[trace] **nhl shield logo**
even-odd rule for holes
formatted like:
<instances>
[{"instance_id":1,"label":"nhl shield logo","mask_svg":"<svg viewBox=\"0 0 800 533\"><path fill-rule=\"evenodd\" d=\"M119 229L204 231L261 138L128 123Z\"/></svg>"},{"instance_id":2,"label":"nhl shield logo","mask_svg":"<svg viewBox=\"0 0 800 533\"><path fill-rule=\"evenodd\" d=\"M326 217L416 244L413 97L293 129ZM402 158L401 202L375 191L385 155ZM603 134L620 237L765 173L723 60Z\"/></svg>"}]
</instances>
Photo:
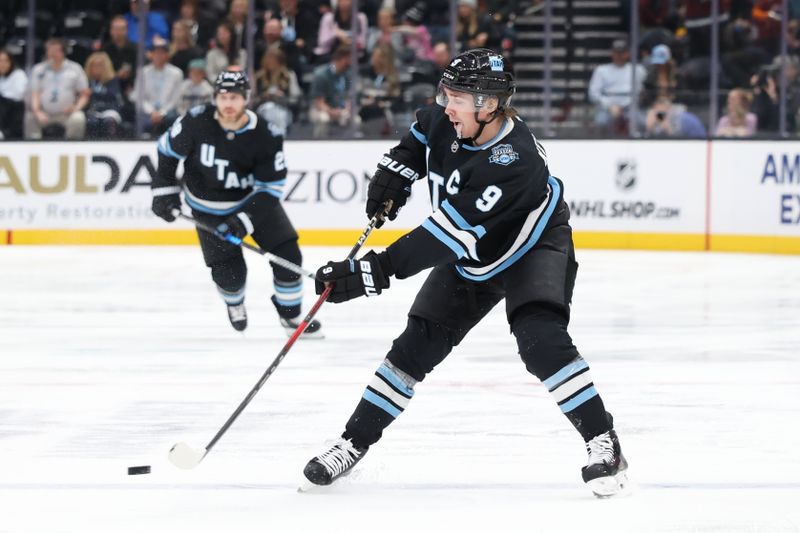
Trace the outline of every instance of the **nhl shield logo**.
<instances>
[{"instance_id":1,"label":"nhl shield logo","mask_svg":"<svg viewBox=\"0 0 800 533\"><path fill-rule=\"evenodd\" d=\"M631 159L632 160L621 160L617 161L617 169L615 180L615 182L618 188L624 191L632 190L636 184L637 178L637 168L636 161Z\"/></svg>"},{"instance_id":2,"label":"nhl shield logo","mask_svg":"<svg viewBox=\"0 0 800 533\"><path fill-rule=\"evenodd\" d=\"M505 166L507 166L520 158L519 157L518 153L514 151L512 145L508 144L503 144L497 146L492 149L492 154L489 158L489 162Z\"/></svg>"}]
</instances>

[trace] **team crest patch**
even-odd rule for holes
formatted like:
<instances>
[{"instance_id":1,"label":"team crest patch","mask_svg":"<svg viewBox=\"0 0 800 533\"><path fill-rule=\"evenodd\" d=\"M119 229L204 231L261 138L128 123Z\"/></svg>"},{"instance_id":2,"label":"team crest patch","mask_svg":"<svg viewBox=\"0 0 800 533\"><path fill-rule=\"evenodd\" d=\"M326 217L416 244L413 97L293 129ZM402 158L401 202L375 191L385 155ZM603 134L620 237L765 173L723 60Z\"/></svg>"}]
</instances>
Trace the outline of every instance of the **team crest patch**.
<instances>
[{"instance_id":1,"label":"team crest patch","mask_svg":"<svg viewBox=\"0 0 800 533\"><path fill-rule=\"evenodd\" d=\"M489 158L489 162L505 166L510 164L519 159L518 153L514 151L512 145L508 144L503 144L492 148L492 154Z\"/></svg>"}]
</instances>

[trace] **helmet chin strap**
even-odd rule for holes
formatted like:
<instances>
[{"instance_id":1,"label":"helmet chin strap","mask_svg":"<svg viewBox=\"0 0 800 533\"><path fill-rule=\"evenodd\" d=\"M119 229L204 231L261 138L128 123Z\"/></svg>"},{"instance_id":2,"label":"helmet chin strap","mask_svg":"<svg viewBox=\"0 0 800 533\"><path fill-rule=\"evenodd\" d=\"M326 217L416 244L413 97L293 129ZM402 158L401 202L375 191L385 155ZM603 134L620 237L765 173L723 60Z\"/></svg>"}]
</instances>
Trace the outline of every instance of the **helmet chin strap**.
<instances>
[{"instance_id":1,"label":"helmet chin strap","mask_svg":"<svg viewBox=\"0 0 800 533\"><path fill-rule=\"evenodd\" d=\"M470 143L475 144L476 139L480 137L486 125L494 121L502 110L499 107L493 111L489 120L485 121L479 120L479 111L475 111L474 114L475 121L478 123L479 127L477 131L474 136L462 139L462 141Z\"/></svg>"}]
</instances>

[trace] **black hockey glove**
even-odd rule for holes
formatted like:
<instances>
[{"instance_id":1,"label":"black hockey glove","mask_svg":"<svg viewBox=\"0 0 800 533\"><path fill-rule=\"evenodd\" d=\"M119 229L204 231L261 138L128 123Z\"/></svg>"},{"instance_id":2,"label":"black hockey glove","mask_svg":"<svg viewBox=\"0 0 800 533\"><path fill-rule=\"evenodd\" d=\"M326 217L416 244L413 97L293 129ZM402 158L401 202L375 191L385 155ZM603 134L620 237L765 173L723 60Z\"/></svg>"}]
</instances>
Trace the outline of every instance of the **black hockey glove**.
<instances>
[{"instance_id":1,"label":"black hockey glove","mask_svg":"<svg viewBox=\"0 0 800 533\"><path fill-rule=\"evenodd\" d=\"M241 244L242 239L253 232L253 226L251 221L247 214L241 212L229 216L224 222L218 225L216 229L225 239L234 244Z\"/></svg>"},{"instance_id":2,"label":"black hockey glove","mask_svg":"<svg viewBox=\"0 0 800 533\"><path fill-rule=\"evenodd\" d=\"M180 211L182 204L180 197L178 193L170 194L154 196L152 200L152 204L151 208L153 213L167 222L172 222L176 220L176 217L173 211Z\"/></svg>"},{"instance_id":3,"label":"black hockey glove","mask_svg":"<svg viewBox=\"0 0 800 533\"><path fill-rule=\"evenodd\" d=\"M419 178L419 173L407 166L395 160L389 155L384 155L378 166L377 170L370 181L366 206L366 215L371 218L382 209L387 200L393 200L393 205L387 214L388 220L394 220L397 216L399 211L405 204L411 193L411 187L414 181ZM379 220L375 227L380 228L385 220Z\"/></svg>"},{"instance_id":4,"label":"black hockey glove","mask_svg":"<svg viewBox=\"0 0 800 533\"><path fill-rule=\"evenodd\" d=\"M325 289L325 282L336 282L327 300L334 303L341 303L362 296L376 296L390 286L389 276L390 268L388 264L388 257L384 252L380 256L371 250L360 259L336 262L330 261L316 272L315 291L319 296Z\"/></svg>"}]
</instances>

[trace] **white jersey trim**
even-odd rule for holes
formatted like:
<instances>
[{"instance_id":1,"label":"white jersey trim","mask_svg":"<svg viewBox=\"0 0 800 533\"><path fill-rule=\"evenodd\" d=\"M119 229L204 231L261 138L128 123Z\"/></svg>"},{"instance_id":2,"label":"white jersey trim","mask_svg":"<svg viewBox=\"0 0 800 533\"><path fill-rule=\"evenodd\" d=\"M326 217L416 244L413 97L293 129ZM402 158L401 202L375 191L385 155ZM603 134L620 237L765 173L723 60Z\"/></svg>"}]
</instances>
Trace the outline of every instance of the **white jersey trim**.
<instances>
[{"instance_id":1,"label":"white jersey trim","mask_svg":"<svg viewBox=\"0 0 800 533\"><path fill-rule=\"evenodd\" d=\"M488 265L479 267L457 267L462 270L467 274L482 277L499 267L527 244L539 221L540 221L549 207L552 212L551 203L558 198L553 199L553 190L552 185L548 182L547 196L540 206L529 214L519 232L513 244L500 258Z\"/></svg>"}]
</instances>

